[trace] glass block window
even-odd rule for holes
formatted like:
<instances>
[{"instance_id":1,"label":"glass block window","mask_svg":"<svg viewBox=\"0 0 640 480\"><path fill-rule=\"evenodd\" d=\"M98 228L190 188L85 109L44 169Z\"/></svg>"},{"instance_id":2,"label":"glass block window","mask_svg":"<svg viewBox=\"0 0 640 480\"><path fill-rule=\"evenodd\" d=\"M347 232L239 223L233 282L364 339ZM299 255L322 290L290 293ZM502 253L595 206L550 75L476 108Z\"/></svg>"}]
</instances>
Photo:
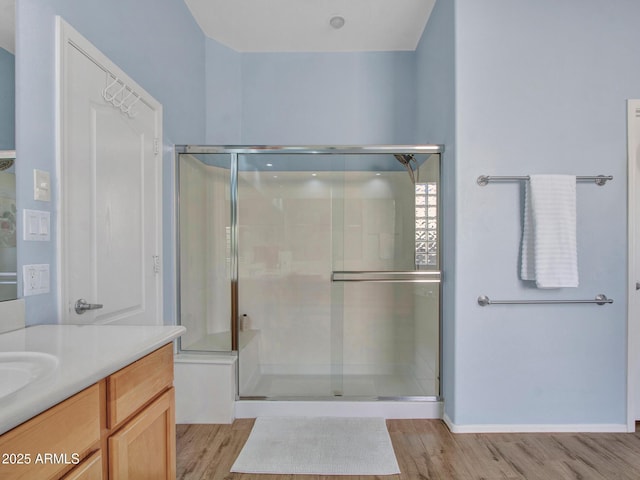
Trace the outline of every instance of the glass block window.
<instances>
[{"instance_id":1,"label":"glass block window","mask_svg":"<svg viewBox=\"0 0 640 480\"><path fill-rule=\"evenodd\" d=\"M434 181L415 185L415 261L417 266L437 266L438 256L438 234L437 229L438 225L437 210L437 185Z\"/></svg>"}]
</instances>

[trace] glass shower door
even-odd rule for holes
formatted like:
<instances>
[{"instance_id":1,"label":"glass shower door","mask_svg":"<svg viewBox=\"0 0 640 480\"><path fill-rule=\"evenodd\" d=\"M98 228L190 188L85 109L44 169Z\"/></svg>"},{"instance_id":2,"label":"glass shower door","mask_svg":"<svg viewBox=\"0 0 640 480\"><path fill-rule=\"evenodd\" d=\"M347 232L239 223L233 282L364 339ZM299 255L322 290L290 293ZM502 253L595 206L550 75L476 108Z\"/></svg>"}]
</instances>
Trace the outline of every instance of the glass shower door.
<instances>
[{"instance_id":1,"label":"glass shower door","mask_svg":"<svg viewBox=\"0 0 640 480\"><path fill-rule=\"evenodd\" d=\"M331 313L332 225L332 197L341 189L343 161L332 155L290 154L240 154L238 161L239 313L245 320L240 333L239 368L239 392L241 397L291 398L326 397L333 395L334 355L336 332Z\"/></svg>"},{"instance_id":2,"label":"glass shower door","mask_svg":"<svg viewBox=\"0 0 640 480\"><path fill-rule=\"evenodd\" d=\"M399 155L381 154L374 157L354 159L343 173L342 193L333 199L333 219L332 324L340 329L340 339L336 339L334 350L333 394L351 398L435 397L439 395L439 330L440 326L439 217L439 155Z\"/></svg>"},{"instance_id":3,"label":"glass shower door","mask_svg":"<svg viewBox=\"0 0 640 480\"><path fill-rule=\"evenodd\" d=\"M179 345L180 352L225 352L238 355L238 391L240 398L343 398L347 399L414 398L434 399L439 396L440 344L440 178L439 153L420 153L439 149L405 147L394 153L387 147L189 147L179 155L177 171L179 251L179 322L188 328Z\"/></svg>"},{"instance_id":4,"label":"glass shower door","mask_svg":"<svg viewBox=\"0 0 640 480\"><path fill-rule=\"evenodd\" d=\"M241 398L328 398L432 397L438 395L439 347L439 289L438 213L439 155L400 156L387 153L299 153L291 154L279 152L238 154L238 270L240 330L239 337L239 393Z\"/></svg>"}]
</instances>

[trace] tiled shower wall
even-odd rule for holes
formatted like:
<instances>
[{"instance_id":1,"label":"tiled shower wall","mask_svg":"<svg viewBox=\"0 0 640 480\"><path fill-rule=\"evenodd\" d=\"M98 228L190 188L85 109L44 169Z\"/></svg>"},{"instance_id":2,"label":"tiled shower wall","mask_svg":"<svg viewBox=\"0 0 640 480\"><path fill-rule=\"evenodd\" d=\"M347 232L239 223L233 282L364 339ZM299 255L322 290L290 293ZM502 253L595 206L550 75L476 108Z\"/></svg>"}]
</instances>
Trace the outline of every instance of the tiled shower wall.
<instances>
[{"instance_id":1,"label":"tiled shower wall","mask_svg":"<svg viewBox=\"0 0 640 480\"><path fill-rule=\"evenodd\" d=\"M335 270L414 270L414 213L413 186L405 172L385 172L378 176L373 172L300 172L253 172L240 175L239 194L240 294L240 312L250 315L252 327L260 330L260 357L262 374L328 374L332 364L342 363L346 374L393 373L398 368L413 369L415 356L423 357L430 350L432 359L437 357L438 317L436 288L436 308L416 315L416 304L425 302L427 293L423 287L412 284L368 283L331 283L331 273ZM425 323L435 324L435 344L417 332L426 333ZM332 317L332 303L338 301Z\"/></svg>"}]
</instances>

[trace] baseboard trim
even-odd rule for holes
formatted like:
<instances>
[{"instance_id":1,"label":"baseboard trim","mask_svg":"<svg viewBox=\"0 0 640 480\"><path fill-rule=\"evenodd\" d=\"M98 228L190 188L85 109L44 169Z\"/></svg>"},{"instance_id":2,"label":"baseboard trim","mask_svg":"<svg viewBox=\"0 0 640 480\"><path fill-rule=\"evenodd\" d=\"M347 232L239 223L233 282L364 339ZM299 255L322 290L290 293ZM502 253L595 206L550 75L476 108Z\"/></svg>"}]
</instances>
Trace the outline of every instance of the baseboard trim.
<instances>
[{"instance_id":1,"label":"baseboard trim","mask_svg":"<svg viewBox=\"0 0 640 480\"><path fill-rule=\"evenodd\" d=\"M443 413L443 420L452 433L538 433L626 433L629 431L626 424L476 424L462 425L453 423L446 413Z\"/></svg>"}]
</instances>

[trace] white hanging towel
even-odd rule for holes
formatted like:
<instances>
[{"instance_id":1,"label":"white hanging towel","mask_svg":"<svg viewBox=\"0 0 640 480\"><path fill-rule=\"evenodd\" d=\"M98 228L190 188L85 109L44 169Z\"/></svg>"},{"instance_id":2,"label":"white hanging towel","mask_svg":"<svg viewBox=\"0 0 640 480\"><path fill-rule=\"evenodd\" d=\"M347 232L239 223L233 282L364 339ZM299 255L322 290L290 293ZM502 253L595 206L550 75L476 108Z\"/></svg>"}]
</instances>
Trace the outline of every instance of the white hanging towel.
<instances>
[{"instance_id":1,"label":"white hanging towel","mask_svg":"<svg viewBox=\"0 0 640 480\"><path fill-rule=\"evenodd\" d=\"M525 191L524 225L522 241L521 279L526 280L535 280L538 288L578 287L576 227L576 177L569 175L530 175Z\"/></svg>"}]
</instances>

